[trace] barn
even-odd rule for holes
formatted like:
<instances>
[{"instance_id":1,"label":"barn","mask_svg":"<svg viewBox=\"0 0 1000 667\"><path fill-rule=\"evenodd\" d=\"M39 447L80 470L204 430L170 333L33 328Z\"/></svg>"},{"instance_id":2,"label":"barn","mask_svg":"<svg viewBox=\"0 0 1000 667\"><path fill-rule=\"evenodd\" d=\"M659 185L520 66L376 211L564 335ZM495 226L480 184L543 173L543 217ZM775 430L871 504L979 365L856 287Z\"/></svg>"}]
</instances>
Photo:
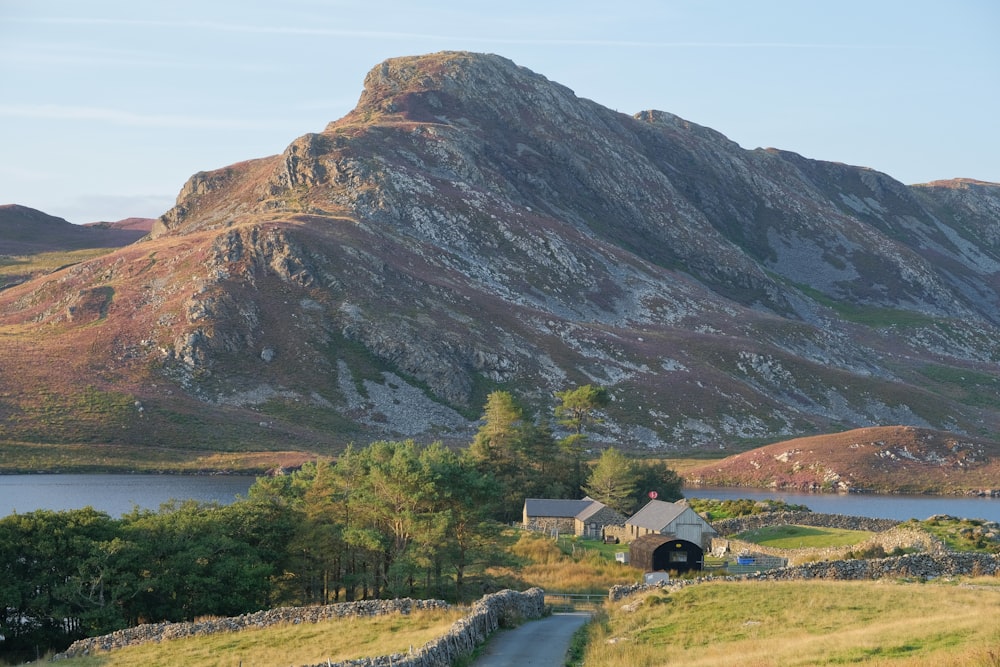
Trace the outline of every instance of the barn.
<instances>
[{"instance_id":1,"label":"barn","mask_svg":"<svg viewBox=\"0 0 1000 667\"><path fill-rule=\"evenodd\" d=\"M699 570L703 568L704 551L700 546L689 541L675 538L665 535L651 533L642 536L632 541L629 546L629 564L646 572L667 571L674 571L679 574L692 570Z\"/></svg>"},{"instance_id":2,"label":"barn","mask_svg":"<svg viewBox=\"0 0 1000 667\"><path fill-rule=\"evenodd\" d=\"M705 550L710 547L712 538L717 537L718 533L707 521L688 506L686 501L682 499L674 503L652 500L625 522L626 537L630 542L629 560L632 565L647 572L660 571L674 571L702 570Z\"/></svg>"}]
</instances>

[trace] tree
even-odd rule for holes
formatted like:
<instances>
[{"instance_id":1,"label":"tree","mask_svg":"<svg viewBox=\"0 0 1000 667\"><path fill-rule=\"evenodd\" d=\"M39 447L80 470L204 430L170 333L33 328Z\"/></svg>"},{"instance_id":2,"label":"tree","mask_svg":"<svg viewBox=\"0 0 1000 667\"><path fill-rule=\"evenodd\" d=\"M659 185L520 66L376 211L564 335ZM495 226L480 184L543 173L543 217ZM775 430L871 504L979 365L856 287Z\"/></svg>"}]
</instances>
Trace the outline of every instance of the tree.
<instances>
[{"instance_id":1,"label":"tree","mask_svg":"<svg viewBox=\"0 0 1000 667\"><path fill-rule=\"evenodd\" d=\"M500 478L508 477L516 465L515 449L523 421L522 411L516 404L511 393L503 391L494 391L488 395L482 418L483 423L476 434L469 448L470 457L482 468L488 470Z\"/></svg>"},{"instance_id":2,"label":"tree","mask_svg":"<svg viewBox=\"0 0 1000 667\"><path fill-rule=\"evenodd\" d=\"M0 518L0 633L5 637L4 649L11 657L34 658L36 647L63 648L73 640L88 634L97 634L122 627L124 623L110 593L116 581L112 559L105 546L114 540L118 524L106 514L90 507L66 512L39 511Z\"/></svg>"},{"instance_id":3,"label":"tree","mask_svg":"<svg viewBox=\"0 0 1000 667\"><path fill-rule=\"evenodd\" d=\"M530 461L524 450L527 425L524 420L522 411L509 392L495 391L488 395L482 418L483 423L468 449L468 457L481 474L489 475L498 484L499 492L493 499L496 503L489 508L493 516L501 520L509 520L515 516L525 496L524 475Z\"/></svg>"},{"instance_id":4,"label":"tree","mask_svg":"<svg viewBox=\"0 0 1000 667\"><path fill-rule=\"evenodd\" d=\"M554 408L554 415L559 423L570 430L571 434L560 441L560 445L572 460L572 487L579 490L586 482L583 467L583 446L586 436L584 429L588 424L600 422L594 413L610 401L606 389L588 384L575 389L556 392L556 396L561 402Z\"/></svg>"},{"instance_id":5,"label":"tree","mask_svg":"<svg viewBox=\"0 0 1000 667\"><path fill-rule=\"evenodd\" d=\"M635 507L635 494L637 478L637 467L634 461L614 448L605 449L592 471L583 490L592 498L624 514L629 514Z\"/></svg>"},{"instance_id":6,"label":"tree","mask_svg":"<svg viewBox=\"0 0 1000 667\"><path fill-rule=\"evenodd\" d=\"M462 600L466 569L475 562L490 562L496 552L494 538L499 532L499 526L490 520L490 508L494 506L499 490L497 483L489 476L479 472L467 457L462 457L436 443L422 452L421 460L434 484L433 512L438 522L439 531L433 534L441 541L431 553L431 561L435 567L450 568L455 574L455 595L457 600ZM440 573L435 570L435 579L440 579Z\"/></svg>"},{"instance_id":7,"label":"tree","mask_svg":"<svg viewBox=\"0 0 1000 667\"><path fill-rule=\"evenodd\" d=\"M683 481L679 475L664 462L648 461L637 461L635 469L635 489L633 497L637 507L648 501L650 492L656 492L657 499L670 502L675 501L683 497L681 490Z\"/></svg>"},{"instance_id":8,"label":"tree","mask_svg":"<svg viewBox=\"0 0 1000 667\"><path fill-rule=\"evenodd\" d=\"M433 496L433 484L420 463L417 445L411 440L402 442L382 441L373 443L360 452L365 481L363 497L369 518L383 537L384 546L380 585L386 587L393 595L404 594L406 588L413 589L415 569L409 547L417 535L428 529L431 516L428 507Z\"/></svg>"},{"instance_id":9,"label":"tree","mask_svg":"<svg viewBox=\"0 0 1000 667\"><path fill-rule=\"evenodd\" d=\"M520 468L520 476L515 482L514 488L519 491L518 499L511 499L510 506L519 510L525 498L577 498L581 485L576 473L576 459L570 450L557 442L548 423L542 422L538 424L525 424L521 430L518 449L522 456Z\"/></svg>"},{"instance_id":10,"label":"tree","mask_svg":"<svg viewBox=\"0 0 1000 667\"><path fill-rule=\"evenodd\" d=\"M240 539L226 527L219 505L188 502L163 505L158 513L136 510L123 517L123 538L129 548L120 556L137 578L137 590L126 606L130 622L191 620L202 615L237 615L265 607L269 599L272 569L254 546Z\"/></svg>"},{"instance_id":11,"label":"tree","mask_svg":"<svg viewBox=\"0 0 1000 667\"><path fill-rule=\"evenodd\" d=\"M588 424L601 422L594 413L599 409L607 405L610 399L606 389L588 384L575 389L556 392L556 397L560 399L560 404L556 406L554 413L559 423L571 430L576 436L582 436L585 428Z\"/></svg>"}]
</instances>

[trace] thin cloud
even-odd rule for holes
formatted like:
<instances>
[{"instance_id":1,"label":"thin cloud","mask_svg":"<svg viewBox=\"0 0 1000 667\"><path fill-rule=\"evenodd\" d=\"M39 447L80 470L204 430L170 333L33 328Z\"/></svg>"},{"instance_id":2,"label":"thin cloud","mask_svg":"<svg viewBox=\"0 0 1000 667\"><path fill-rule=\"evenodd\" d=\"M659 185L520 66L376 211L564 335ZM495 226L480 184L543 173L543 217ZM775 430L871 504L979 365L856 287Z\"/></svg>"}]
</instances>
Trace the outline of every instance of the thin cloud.
<instances>
[{"instance_id":1,"label":"thin cloud","mask_svg":"<svg viewBox=\"0 0 1000 667\"><path fill-rule=\"evenodd\" d=\"M89 122L101 122L115 125L139 127L202 129L247 130L276 129L284 126L282 124L242 119L231 119L182 115L156 114L145 114L110 108L79 106L48 105L0 104L0 117Z\"/></svg>"},{"instance_id":2,"label":"thin cloud","mask_svg":"<svg viewBox=\"0 0 1000 667\"><path fill-rule=\"evenodd\" d=\"M497 44L514 44L544 46L574 46L632 48L759 49L865 50L891 48L893 46L843 43L772 42L734 41L717 42L707 41L655 41L600 39L513 38L465 35L461 36L413 32L357 30L352 29L257 25L203 21L172 21L106 18L48 17L20 19L25 22L63 24L145 26L162 28L202 30L220 32L274 35L332 37L359 39L406 41L410 40Z\"/></svg>"},{"instance_id":3,"label":"thin cloud","mask_svg":"<svg viewBox=\"0 0 1000 667\"><path fill-rule=\"evenodd\" d=\"M150 53L123 49L84 47L77 45L47 44L12 45L7 43L1 55L5 65L18 64L32 66L88 67L99 66L104 67L111 66L138 69L147 69L151 68L168 69L212 70L230 72L235 70L257 73L266 73L278 71L277 66L265 63L206 61L202 59L184 59L169 55L152 58Z\"/></svg>"}]
</instances>

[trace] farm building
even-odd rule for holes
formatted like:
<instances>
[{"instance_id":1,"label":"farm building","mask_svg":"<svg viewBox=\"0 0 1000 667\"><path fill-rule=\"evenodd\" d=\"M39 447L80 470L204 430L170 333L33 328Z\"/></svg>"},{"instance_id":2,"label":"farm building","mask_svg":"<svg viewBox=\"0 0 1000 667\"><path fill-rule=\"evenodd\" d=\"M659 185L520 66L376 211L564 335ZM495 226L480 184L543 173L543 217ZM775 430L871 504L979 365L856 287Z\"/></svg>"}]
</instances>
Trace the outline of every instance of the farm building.
<instances>
[{"instance_id":1,"label":"farm building","mask_svg":"<svg viewBox=\"0 0 1000 667\"><path fill-rule=\"evenodd\" d=\"M662 570L675 570L679 572L702 568L705 550L710 547L712 538L718 537L717 531L682 499L674 503L652 500L625 522L625 532L630 545L629 561L633 566L648 572Z\"/></svg>"},{"instance_id":2,"label":"farm building","mask_svg":"<svg viewBox=\"0 0 1000 667\"><path fill-rule=\"evenodd\" d=\"M604 527L608 525L621 525L625 520L624 516L603 504L588 497L581 500L541 499L526 499L523 510L523 525L527 528L580 536L602 538Z\"/></svg>"}]
</instances>

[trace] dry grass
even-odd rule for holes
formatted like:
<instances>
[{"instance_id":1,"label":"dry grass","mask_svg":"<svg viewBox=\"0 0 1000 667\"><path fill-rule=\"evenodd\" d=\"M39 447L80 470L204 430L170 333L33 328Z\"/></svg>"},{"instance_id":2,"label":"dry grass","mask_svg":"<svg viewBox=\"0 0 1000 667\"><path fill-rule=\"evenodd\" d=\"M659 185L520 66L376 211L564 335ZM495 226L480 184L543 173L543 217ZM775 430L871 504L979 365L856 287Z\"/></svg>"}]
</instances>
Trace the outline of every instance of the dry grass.
<instances>
[{"instance_id":1,"label":"dry grass","mask_svg":"<svg viewBox=\"0 0 1000 667\"><path fill-rule=\"evenodd\" d=\"M519 588L537 586L549 591L564 593L606 593L612 585L638 582L642 578L638 570L607 559L596 550L578 549L575 554L565 554L553 539L530 533L523 533L511 548L512 553L524 563L517 567L493 568L490 574Z\"/></svg>"},{"instance_id":2,"label":"dry grass","mask_svg":"<svg viewBox=\"0 0 1000 667\"><path fill-rule=\"evenodd\" d=\"M916 667L947 665L1000 665L1000 592L994 585L974 588L929 584L812 581L808 582L753 582L701 584L670 595L650 594L632 607L633 599L609 608L606 622L593 625L584 663L590 667L612 666L649 667L657 665L768 667L854 663Z\"/></svg>"},{"instance_id":3,"label":"dry grass","mask_svg":"<svg viewBox=\"0 0 1000 667\"><path fill-rule=\"evenodd\" d=\"M177 448L153 447L142 445L49 444L6 442L2 444L3 456L0 460L0 473L19 473L40 471L71 471L85 473L114 472L160 472L164 471L193 473L208 471L225 471L241 474L259 474L276 467L293 467L320 457L313 453L296 451L246 452L221 452L207 453Z\"/></svg>"},{"instance_id":4,"label":"dry grass","mask_svg":"<svg viewBox=\"0 0 1000 667\"><path fill-rule=\"evenodd\" d=\"M468 614L470 610L457 608L450 610L434 610L374 617L358 617L332 620L314 624L292 624L263 629L179 639L125 648L102 654L58 662L65 667L170 667L181 665L188 667L217 667L322 664L365 657L407 652L445 634L456 621Z\"/></svg>"}]
</instances>

